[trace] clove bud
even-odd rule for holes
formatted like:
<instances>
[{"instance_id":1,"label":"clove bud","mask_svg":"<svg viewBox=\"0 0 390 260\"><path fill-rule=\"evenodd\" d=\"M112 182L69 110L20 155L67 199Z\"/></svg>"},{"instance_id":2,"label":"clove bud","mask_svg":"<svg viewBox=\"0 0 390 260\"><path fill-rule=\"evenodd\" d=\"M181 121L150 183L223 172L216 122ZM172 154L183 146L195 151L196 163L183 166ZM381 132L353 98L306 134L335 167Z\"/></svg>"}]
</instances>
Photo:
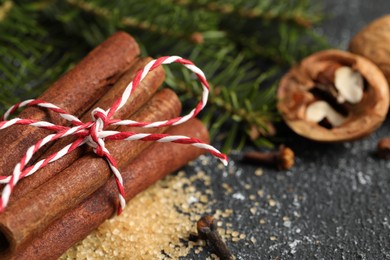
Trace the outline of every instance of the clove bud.
<instances>
[{"instance_id":1,"label":"clove bud","mask_svg":"<svg viewBox=\"0 0 390 260\"><path fill-rule=\"evenodd\" d=\"M278 150L276 151L266 153L256 152L254 151L250 152L246 152L243 157L243 161L251 162L256 163L260 163L268 165L276 166L279 170L287 170L291 168L294 164L294 161L295 155L292 149L289 148L284 146L285 145L280 145Z\"/></svg>"},{"instance_id":2,"label":"clove bud","mask_svg":"<svg viewBox=\"0 0 390 260\"><path fill-rule=\"evenodd\" d=\"M376 154L379 158L386 159L390 159L390 138L383 138L379 140L377 146L377 150Z\"/></svg>"},{"instance_id":3,"label":"clove bud","mask_svg":"<svg viewBox=\"0 0 390 260\"><path fill-rule=\"evenodd\" d=\"M198 238L202 239L206 241L208 246L210 246L212 251L222 260L229 260L234 259L232 254L218 232L217 227L217 222L212 216L207 215L199 219L197 223Z\"/></svg>"}]
</instances>

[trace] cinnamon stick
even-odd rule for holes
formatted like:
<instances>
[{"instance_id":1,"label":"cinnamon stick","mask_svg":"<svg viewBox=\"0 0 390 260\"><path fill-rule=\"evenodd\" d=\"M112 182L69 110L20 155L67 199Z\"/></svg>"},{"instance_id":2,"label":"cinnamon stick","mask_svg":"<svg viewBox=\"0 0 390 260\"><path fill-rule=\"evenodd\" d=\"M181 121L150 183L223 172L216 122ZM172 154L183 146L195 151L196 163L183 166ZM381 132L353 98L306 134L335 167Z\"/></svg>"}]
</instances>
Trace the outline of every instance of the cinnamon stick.
<instances>
[{"instance_id":1,"label":"cinnamon stick","mask_svg":"<svg viewBox=\"0 0 390 260\"><path fill-rule=\"evenodd\" d=\"M55 220L77 205L104 184L111 177L111 172L109 167L105 160L93 154L87 154L79 159L59 174L52 178L43 185L24 196L8 207L0 216L0 234L7 239L9 246L4 251L14 251L27 241L40 233L46 228ZM138 112L132 119L139 121L153 121L164 120L177 117L181 109L181 104L178 98L174 92L168 89L164 89L156 94L147 105ZM125 141L113 141L106 143L106 147L111 153L116 160L120 169L133 159L152 142L138 141L127 142ZM164 128L150 128L140 130L143 132L162 132ZM139 129L128 127L120 127L119 131L139 131Z\"/></svg>"},{"instance_id":2,"label":"cinnamon stick","mask_svg":"<svg viewBox=\"0 0 390 260\"><path fill-rule=\"evenodd\" d=\"M126 69L128 69L135 57L139 55L139 47L133 38L125 33L119 32L109 38L93 50L71 70L64 75L43 93L39 98L43 100L54 104L64 109L69 113L79 116L89 109L93 103L102 96ZM0 136L1 143L0 148L2 155L0 158L0 175L7 175L11 174L14 167L19 161L28 148L39 140L50 133L45 130L33 127L19 126L16 125L1 131ZM20 113L19 117L32 119L49 121L58 124L64 124L67 122L55 114L47 110L34 107L29 107Z\"/></svg>"},{"instance_id":3,"label":"cinnamon stick","mask_svg":"<svg viewBox=\"0 0 390 260\"><path fill-rule=\"evenodd\" d=\"M114 214L116 210L115 205L118 203L115 179L111 178L106 184L94 193L78 206L56 221L41 234L37 236L25 247L12 256L8 255L9 259L56 259L74 244L83 239L107 219ZM126 195L126 200L129 200L161 178L183 166L189 161L203 153L204 151L189 145L184 145L169 143L155 143L145 150L135 159L122 170ZM174 135L181 134L185 134L208 142L208 133L200 121L193 119L181 125L170 128L167 133Z\"/></svg>"},{"instance_id":4,"label":"cinnamon stick","mask_svg":"<svg viewBox=\"0 0 390 260\"><path fill-rule=\"evenodd\" d=\"M47 181L49 179L66 168L84 154L86 150L84 146L76 149L72 152L66 155L60 159L50 164L38 171L33 175L22 180L16 187L10 199L10 205L18 199ZM119 119L128 118L150 99L157 89L163 82L165 75L164 70L160 67L159 67L149 73L133 92L130 99L128 101L113 117ZM137 61L115 84L98 102L94 104L92 108L81 117L81 121L86 122L91 120L91 115L92 109L98 107L106 110L120 97L127 86L134 78L137 72L145 66L152 58L144 58ZM47 150L41 157L41 159L45 158L58 151L66 145L75 141L76 137L67 137L69 138L60 139ZM108 129L113 130L119 127L113 126Z\"/></svg>"}]
</instances>

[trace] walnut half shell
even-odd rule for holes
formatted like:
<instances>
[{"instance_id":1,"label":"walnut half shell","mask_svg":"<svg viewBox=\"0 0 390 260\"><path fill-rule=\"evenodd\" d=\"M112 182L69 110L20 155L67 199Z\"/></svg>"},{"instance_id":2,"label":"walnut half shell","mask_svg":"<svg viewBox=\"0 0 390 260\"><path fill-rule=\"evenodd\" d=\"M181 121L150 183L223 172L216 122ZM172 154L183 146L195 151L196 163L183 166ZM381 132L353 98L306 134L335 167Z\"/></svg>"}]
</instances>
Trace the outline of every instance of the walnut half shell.
<instances>
[{"instance_id":1,"label":"walnut half shell","mask_svg":"<svg viewBox=\"0 0 390 260\"><path fill-rule=\"evenodd\" d=\"M375 20L368 25L353 37L350 43L349 48L350 52L360 55L367 58L375 63L382 71L390 84L390 63L389 59L390 55L390 15L387 15Z\"/></svg>"},{"instance_id":2,"label":"walnut half shell","mask_svg":"<svg viewBox=\"0 0 390 260\"><path fill-rule=\"evenodd\" d=\"M287 124L293 131L300 135L313 140L325 142L338 142L358 139L371 133L380 126L387 114L389 103L389 90L388 85L384 76L380 69L370 61L360 56L343 51L337 50L327 50L313 54L305 59L298 65L292 68L281 80L277 93L278 102L277 106L279 111ZM365 84L356 90L363 91L363 93L357 102L340 101L340 98L334 98L335 102L317 95L315 90L326 74L326 92L339 94L332 81L335 74L335 69L340 67L346 68L361 75ZM314 109L310 109L310 111L321 111L317 109L327 109L323 114L329 113L330 118L335 112L340 114L342 121L338 120L336 125L325 126L316 121L314 121L307 115L308 109L315 102L328 103L328 105L321 104ZM356 80L351 77L351 81Z\"/></svg>"}]
</instances>

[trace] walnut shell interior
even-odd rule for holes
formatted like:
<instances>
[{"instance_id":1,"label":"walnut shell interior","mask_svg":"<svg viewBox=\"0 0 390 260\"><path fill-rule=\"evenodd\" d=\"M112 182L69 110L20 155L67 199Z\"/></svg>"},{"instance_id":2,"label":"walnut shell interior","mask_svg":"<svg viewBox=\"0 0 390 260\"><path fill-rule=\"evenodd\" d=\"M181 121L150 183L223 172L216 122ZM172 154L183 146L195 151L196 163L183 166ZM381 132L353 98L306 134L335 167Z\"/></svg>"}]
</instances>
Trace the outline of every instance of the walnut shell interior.
<instances>
[{"instance_id":1,"label":"walnut shell interior","mask_svg":"<svg viewBox=\"0 0 390 260\"><path fill-rule=\"evenodd\" d=\"M300 135L313 140L325 142L337 142L353 140L361 138L371 133L380 126L387 114L389 103L389 91L387 82L383 74L377 66L365 58L348 52L337 50L325 50L314 54L306 58L298 65L294 67L281 79L277 93L278 102L277 107L287 125L295 132ZM361 101L356 104L347 104L348 109L348 113L346 121L337 127L329 128L324 127L315 122L308 121L305 116L306 107L310 104L318 99L309 91L316 85L315 80L320 72L322 72L333 64L340 64L343 66L348 66L357 71L362 75L367 84Z\"/></svg>"}]
</instances>

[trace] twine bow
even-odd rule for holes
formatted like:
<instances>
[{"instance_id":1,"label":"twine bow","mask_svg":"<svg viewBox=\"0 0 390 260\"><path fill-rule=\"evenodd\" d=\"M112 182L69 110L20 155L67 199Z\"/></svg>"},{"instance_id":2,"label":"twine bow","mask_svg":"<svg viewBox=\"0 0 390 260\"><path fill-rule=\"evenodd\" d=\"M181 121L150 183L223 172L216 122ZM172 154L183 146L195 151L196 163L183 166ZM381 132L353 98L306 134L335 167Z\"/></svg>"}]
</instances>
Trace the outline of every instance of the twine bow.
<instances>
[{"instance_id":1,"label":"twine bow","mask_svg":"<svg viewBox=\"0 0 390 260\"><path fill-rule=\"evenodd\" d=\"M100 108L95 108L92 113L92 121L84 123L79 119L53 104L37 99L26 100L11 107L2 117L0 123L0 130L4 129L13 125L27 125L49 130L56 132L45 137L29 148L18 164L14 168L12 175L8 176L0 176L0 183L5 184L0 201L0 212L4 211L14 188L20 180L33 174L40 169L64 156L83 144L91 146L97 155L106 159L116 179L117 186L120 205L118 208L118 216L122 211L126 204L124 197L125 193L121 174L118 169L116 161L105 146L105 140L137 140L163 142L171 142L192 145L204 149L208 151L227 165L227 156L223 154L213 147L199 140L185 136L177 135L157 134L111 131L103 130L111 125L140 127L147 128L179 125L194 117L203 109L207 102L209 91L209 85L203 72L190 61L177 56L167 56L151 61L142 69L137 73L133 81L129 83L122 95L107 111ZM172 63L180 63L195 74L202 86L203 90L202 98L195 108L185 116L174 118L168 120L153 122L139 122L131 120L126 120L112 119L115 112L122 108L138 85L146 76L151 71L163 64L170 64ZM49 122L18 118L7 120L10 114L14 113L17 109L25 106L36 106L48 109L57 113L63 118L71 123L74 127L68 127L60 125L56 125ZM26 167L33 156L41 147L48 143L70 135L76 135L77 139L60 150L28 167Z\"/></svg>"}]
</instances>

